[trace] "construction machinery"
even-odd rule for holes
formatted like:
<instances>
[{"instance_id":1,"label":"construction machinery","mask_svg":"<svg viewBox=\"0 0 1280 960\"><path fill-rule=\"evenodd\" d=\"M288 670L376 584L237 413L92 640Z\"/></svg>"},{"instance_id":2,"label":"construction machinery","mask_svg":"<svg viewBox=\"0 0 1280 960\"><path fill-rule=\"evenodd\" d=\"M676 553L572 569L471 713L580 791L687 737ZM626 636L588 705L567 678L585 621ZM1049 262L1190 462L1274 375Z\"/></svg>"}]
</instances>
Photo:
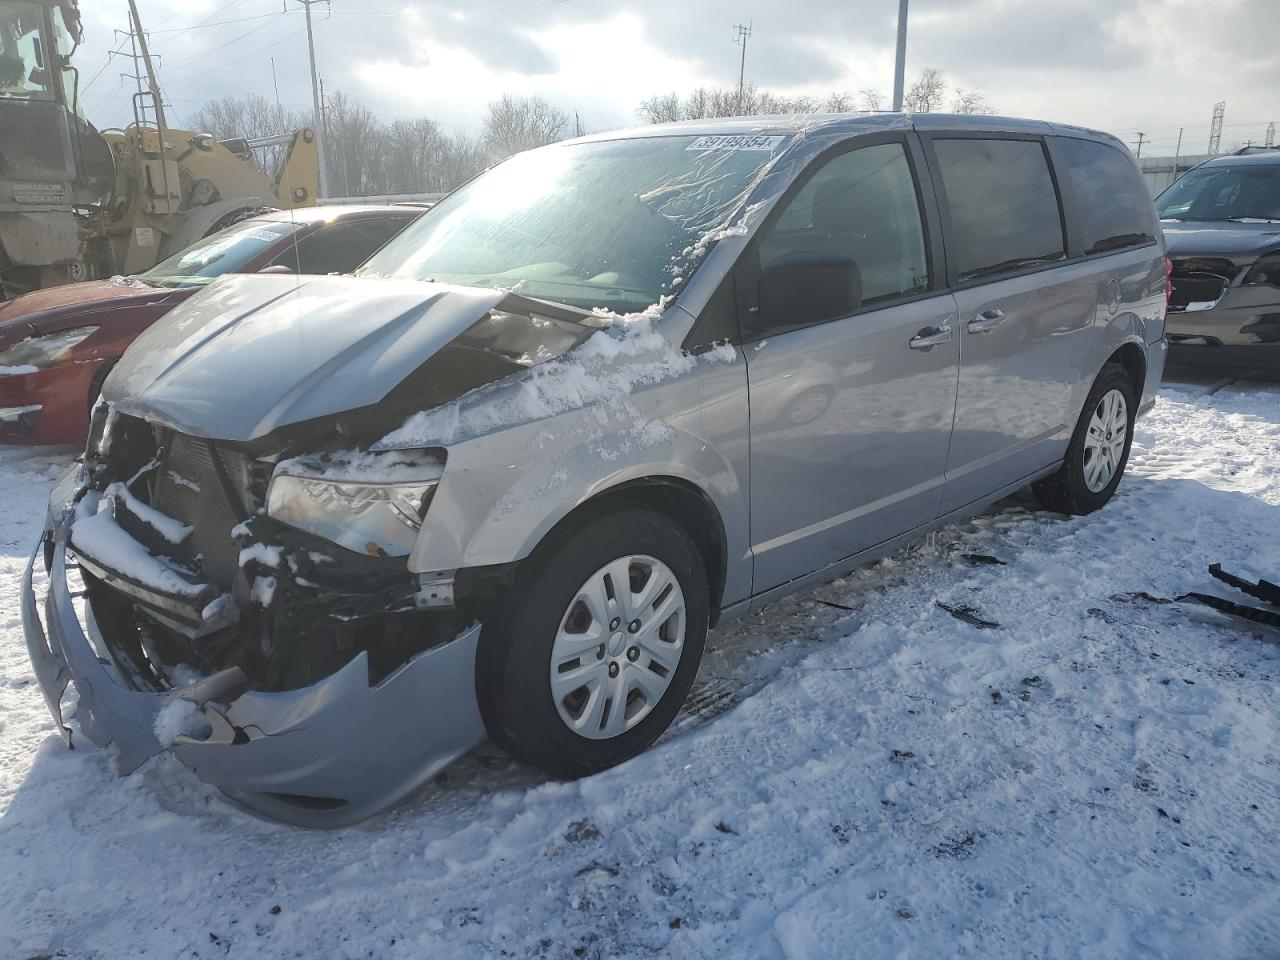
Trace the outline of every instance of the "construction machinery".
<instances>
[{"instance_id":1,"label":"construction machinery","mask_svg":"<svg viewBox=\"0 0 1280 960\"><path fill-rule=\"evenodd\" d=\"M170 128L134 0L130 0L131 29L144 76L133 98L133 121L124 129L98 130L85 119L81 101L81 76L71 61L84 36L77 0L0 0L0 299L45 286L141 271L213 232L259 211L315 205L318 192L319 165L315 131L303 129L259 140L217 140L213 135ZM265 172L254 151L279 147L279 159L273 172Z\"/></svg>"}]
</instances>

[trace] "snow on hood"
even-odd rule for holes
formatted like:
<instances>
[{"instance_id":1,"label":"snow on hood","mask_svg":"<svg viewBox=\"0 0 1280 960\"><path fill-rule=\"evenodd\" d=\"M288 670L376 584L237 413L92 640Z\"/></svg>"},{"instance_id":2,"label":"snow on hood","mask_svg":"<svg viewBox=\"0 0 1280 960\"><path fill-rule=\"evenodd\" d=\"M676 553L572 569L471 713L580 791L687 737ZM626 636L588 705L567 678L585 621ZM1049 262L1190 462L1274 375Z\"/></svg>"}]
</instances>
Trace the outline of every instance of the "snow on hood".
<instances>
[{"instance_id":1,"label":"snow on hood","mask_svg":"<svg viewBox=\"0 0 1280 960\"><path fill-rule=\"evenodd\" d=\"M429 357L483 317L508 295L502 291L419 282L333 277L303 277L258 274L223 276L141 334L105 383L102 396L120 412L163 423L188 434L221 440L249 442L280 427L376 404Z\"/></svg>"}]
</instances>

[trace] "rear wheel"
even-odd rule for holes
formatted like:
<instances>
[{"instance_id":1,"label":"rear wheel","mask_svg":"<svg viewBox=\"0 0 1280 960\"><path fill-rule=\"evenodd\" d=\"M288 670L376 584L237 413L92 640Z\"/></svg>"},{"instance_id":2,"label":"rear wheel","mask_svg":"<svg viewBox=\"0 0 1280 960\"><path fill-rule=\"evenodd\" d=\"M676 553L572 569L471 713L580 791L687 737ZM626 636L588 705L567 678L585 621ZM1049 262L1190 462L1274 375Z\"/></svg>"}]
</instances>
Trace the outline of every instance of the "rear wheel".
<instances>
[{"instance_id":1,"label":"rear wheel","mask_svg":"<svg viewBox=\"0 0 1280 960\"><path fill-rule=\"evenodd\" d=\"M662 515L640 509L627 509L602 518L536 551L524 565L527 575L520 578L507 611L483 628L477 670L477 683L482 713L492 738L516 758L559 776L578 777L618 764L642 752L667 728L687 696L700 662L708 624L708 588L702 560L691 538L676 524Z\"/></svg>"},{"instance_id":2,"label":"rear wheel","mask_svg":"<svg viewBox=\"0 0 1280 960\"><path fill-rule=\"evenodd\" d=\"M1097 510L1110 500L1119 484L1128 461L1137 406L1136 389L1126 370L1118 364L1108 363L1103 369L1091 390L1077 424L1063 464L1057 473L1036 483L1032 489L1042 505L1054 511L1075 515L1084 515Z\"/></svg>"}]
</instances>

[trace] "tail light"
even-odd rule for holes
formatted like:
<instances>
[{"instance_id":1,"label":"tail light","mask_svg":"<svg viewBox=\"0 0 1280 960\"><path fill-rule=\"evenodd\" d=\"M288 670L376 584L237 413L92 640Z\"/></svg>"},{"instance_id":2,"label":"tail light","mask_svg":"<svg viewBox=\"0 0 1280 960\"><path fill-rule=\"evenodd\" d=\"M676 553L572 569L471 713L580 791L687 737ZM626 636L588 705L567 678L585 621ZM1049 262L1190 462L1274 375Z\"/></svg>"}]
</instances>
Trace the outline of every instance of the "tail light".
<instances>
[{"instance_id":1,"label":"tail light","mask_svg":"<svg viewBox=\"0 0 1280 960\"><path fill-rule=\"evenodd\" d=\"M1173 285L1171 279L1171 275L1173 266L1171 258L1166 256L1165 282L1166 304L1166 309L1168 309L1171 303L1173 295Z\"/></svg>"}]
</instances>

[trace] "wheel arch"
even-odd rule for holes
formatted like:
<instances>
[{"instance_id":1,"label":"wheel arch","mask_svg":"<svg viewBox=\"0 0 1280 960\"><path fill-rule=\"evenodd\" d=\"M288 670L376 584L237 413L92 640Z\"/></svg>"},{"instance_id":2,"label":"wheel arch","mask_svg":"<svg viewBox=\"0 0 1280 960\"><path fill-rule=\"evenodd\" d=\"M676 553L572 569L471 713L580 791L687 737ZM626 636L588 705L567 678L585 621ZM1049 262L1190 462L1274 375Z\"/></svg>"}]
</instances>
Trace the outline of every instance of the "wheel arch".
<instances>
[{"instance_id":1,"label":"wheel arch","mask_svg":"<svg viewBox=\"0 0 1280 960\"><path fill-rule=\"evenodd\" d=\"M1144 351L1137 343L1130 341L1122 344L1104 361L1103 368L1108 363L1116 363L1123 367L1128 374L1133 385L1140 404L1143 396L1147 366L1147 359Z\"/></svg>"},{"instance_id":2,"label":"wheel arch","mask_svg":"<svg viewBox=\"0 0 1280 960\"><path fill-rule=\"evenodd\" d=\"M718 618L723 598L728 569L728 543L723 518L711 497L696 484L684 478L668 475L653 475L628 480L598 492L577 505L555 523L539 542L535 550L567 537L587 524L623 506L639 506L661 514L680 526L694 541L704 564L709 590L709 609L712 626Z\"/></svg>"}]
</instances>

